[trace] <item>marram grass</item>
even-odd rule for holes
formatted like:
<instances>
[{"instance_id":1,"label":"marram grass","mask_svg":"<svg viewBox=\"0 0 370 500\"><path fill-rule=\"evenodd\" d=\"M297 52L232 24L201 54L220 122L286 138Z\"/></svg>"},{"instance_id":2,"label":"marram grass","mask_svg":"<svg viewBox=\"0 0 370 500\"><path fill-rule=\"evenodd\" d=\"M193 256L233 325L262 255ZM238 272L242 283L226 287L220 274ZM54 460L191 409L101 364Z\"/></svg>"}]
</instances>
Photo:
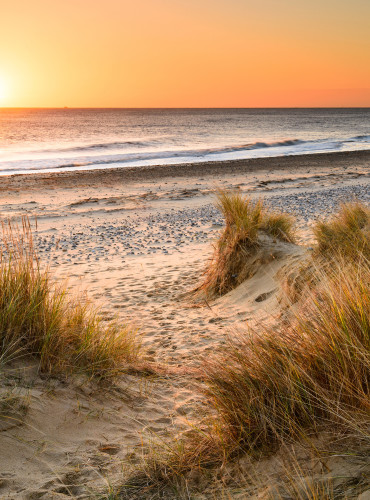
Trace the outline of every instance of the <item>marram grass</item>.
<instances>
[{"instance_id":1,"label":"marram grass","mask_svg":"<svg viewBox=\"0 0 370 500\"><path fill-rule=\"evenodd\" d=\"M290 305L298 301L303 292L304 288L313 287L318 280L319 276L315 270L319 267L328 274L337 270L337 266L332 264L339 261L343 264L370 261L370 208L363 203L356 201L342 204L337 212L330 218L324 221L320 220L315 223L313 230L316 241L314 246L314 250L305 261L301 263L299 268L293 267L284 277L282 302Z\"/></svg>"},{"instance_id":2,"label":"marram grass","mask_svg":"<svg viewBox=\"0 0 370 500\"><path fill-rule=\"evenodd\" d=\"M351 258L346 258L346 252L337 247L325 250L325 258L314 259L307 274L302 272L294 307L279 323L261 324L257 330L234 336L223 350L203 362L203 391L206 397L209 416L190 432L166 447L162 444L152 450L142 466L129 480L123 490L123 498L171 498L171 494L179 498L189 498L193 492L203 491L211 477L225 469L234 458L247 453L254 457L260 457L282 444L296 440L310 442L313 434L329 429L342 435L348 433L369 443L368 429L370 410L370 261L362 251L364 247L362 235L351 248ZM257 234L254 223L261 220L261 204L248 207L250 220L254 221L245 233L250 246L256 242ZM307 498L334 498L330 489L314 485L307 490ZM236 205L239 214L243 205L238 197ZM347 239L340 238L340 242L347 251ZM351 226L357 234L358 223ZM345 220L348 228L348 211Z\"/></svg>"},{"instance_id":3,"label":"marram grass","mask_svg":"<svg viewBox=\"0 0 370 500\"><path fill-rule=\"evenodd\" d=\"M310 442L312 434L329 428L344 433L348 432L365 440L369 439L367 431L370 408L370 264L362 257L356 267L346 267L342 261L328 274L318 267L314 288L308 288L298 303L295 314L278 329L272 325L262 325L260 329L243 336L234 337L224 350L205 362L203 372L206 397L210 416L182 438L165 445L155 446L126 484L122 491L122 498L188 498L192 492L199 493L232 461L245 453L257 458L270 453L280 445L293 440ZM320 498L324 491L314 486L310 498ZM333 498L329 494L323 498Z\"/></svg>"},{"instance_id":4,"label":"marram grass","mask_svg":"<svg viewBox=\"0 0 370 500\"><path fill-rule=\"evenodd\" d=\"M206 393L210 404L217 412L219 421L223 423L225 438L245 450L268 447L287 438L299 438L307 428L316 429L322 424L332 421L342 424L356 426L356 415L360 421L370 409L370 267L368 261L364 260L354 268L345 266L341 261L329 275L323 272L314 288L306 291L297 308L294 316L280 326L266 326L248 335L231 340L228 349L213 360L206 363L207 385Z\"/></svg>"},{"instance_id":5,"label":"marram grass","mask_svg":"<svg viewBox=\"0 0 370 500\"><path fill-rule=\"evenodd\" d=\"M136 332L133 328L114 322L105 322L95 307L83 296L71 297L65 286L56 284L48 270L43 269L33 243L31 227L28 219L23 219L21 228L16 227L9 223L2 225L1 234L0 275L0 359L4 361L28 355L34 355L39 359L41 372L51 373L63 373L80 371L103 377L112 375L124 369L138 357L139 347Z\"/></svg>"},{"instance_id":6,"label":"marram grass","mask_svg":"<svg viewBox=\"0 0 370 500\"><path fill-rule=\"evenodd\" d=\"M261 199L253 200L249 197L238 193L223 191L219 191L216 204L224 218L225 225L215 246L213 257L205 273L205 277L200 289L208 295L223 295L248 278L254 266L251 262L255 257L262 265L265 259L271 258L271 252L257 252L261 247L261 236L266 235L272 238L287 242L293 242L295 237L295 220L293 216L285 213L272 211L267 208Z\"/></svg>"},{"instance_id":7,"label":"marram grass","mask_svg":"<svg viewBox=\"0 0 370 500\"><path fill-rule=\"evenodd\" d=\"M347 258L356 259L360 252L366 259L370 260L370 208L361 202L356 201L342 204L339 211L330 219L326 221L318 221L314 227L314 232L317 242L316 253L325 257L335 257L340 254Z\"/></svg>"}]
</instances>

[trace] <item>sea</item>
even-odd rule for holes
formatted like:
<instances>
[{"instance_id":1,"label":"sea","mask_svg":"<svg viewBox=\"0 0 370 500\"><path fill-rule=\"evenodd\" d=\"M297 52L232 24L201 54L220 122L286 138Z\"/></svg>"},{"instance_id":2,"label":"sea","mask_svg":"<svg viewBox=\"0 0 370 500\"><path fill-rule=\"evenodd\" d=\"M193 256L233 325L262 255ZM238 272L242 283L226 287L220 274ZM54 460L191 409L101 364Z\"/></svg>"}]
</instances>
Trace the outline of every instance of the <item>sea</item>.
<instances>
[{"instance_id":1,"label":"sea","mask_svg":"<svg viewBox=\"0 0 370 500\"><path fill-rule=\"evenodd\" d=\"M73 108L55 109L20 109L0 108L0 175L103 169L232 160L343 151L354 151L370 149L370 108L248 109L80 109Z\"/></svg>"}]
</instances>

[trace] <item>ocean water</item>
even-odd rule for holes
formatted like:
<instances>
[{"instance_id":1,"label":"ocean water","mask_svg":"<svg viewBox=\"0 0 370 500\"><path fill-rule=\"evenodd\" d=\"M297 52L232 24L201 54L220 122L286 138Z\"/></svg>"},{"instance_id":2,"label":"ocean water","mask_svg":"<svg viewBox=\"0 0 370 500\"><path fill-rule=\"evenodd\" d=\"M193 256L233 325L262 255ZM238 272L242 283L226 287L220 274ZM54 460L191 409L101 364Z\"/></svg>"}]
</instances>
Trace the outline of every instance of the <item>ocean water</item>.
<instances>
[{"instance_id":1,"label":"ocean water","mask_svg":"<svg viewBox=\"0 0 370 500\"><path fill-rule=\"evenodd\" d=\"M224 161L237 159L370 149L370 108L324 109L5 109L0 109L0 175L51 171L95 169L208 161Z\"/></svg>"}]
</instances>

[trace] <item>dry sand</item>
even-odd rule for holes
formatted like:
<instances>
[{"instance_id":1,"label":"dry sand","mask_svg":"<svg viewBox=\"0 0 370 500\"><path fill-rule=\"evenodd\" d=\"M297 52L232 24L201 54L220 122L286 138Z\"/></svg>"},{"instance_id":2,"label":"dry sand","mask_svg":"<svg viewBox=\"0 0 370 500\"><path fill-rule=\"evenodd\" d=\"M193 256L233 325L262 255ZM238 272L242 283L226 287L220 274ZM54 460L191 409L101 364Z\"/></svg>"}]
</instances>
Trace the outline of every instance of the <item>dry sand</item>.
<instances>
[{"instance_id":1,"label":"dry sand","mask_svg":"<svg viewBox=\"0 0 370 500\"><path fill-rule=\"evenodd\" d=\"M7 375L9 385L17 384L28 398L29 408L24 420L7 422L0 433L0 499L61 498L94 498L94 492L122 482L126 463L135 464L145 445L153 438L166 440L169 435L176 435L202 415L204 404L194 386L198 383L197 370L202 358L222 347L227 336L249 325L271 320L278 311L279 271L302 258L305 252L304 246L284 245L279 250L280 257L259 271L249 280L225 296L212 302L194 305L189 294L199 281L222 223L219 213L212 205L216 188L238 189L247 194L264 197L269 204L295 213L298 218L300 242L309 246L311 238L310 226L314 220L335 210L338 203L354 196L369 202L370 152L313 155L228 162L53 174L1 177L0 211L2 218L37 217L36 239L42 259L49 264L58 279L68 278L72 289L84 289L100 304L107 319L118 315L122 321L134 322L141 330L147 359L169 368L160 376L150 377L139 374L124 375L113 383L102 388L85 380L64 381L40 378L34 365L13 368Z\"/></svg>"}]
</instances>

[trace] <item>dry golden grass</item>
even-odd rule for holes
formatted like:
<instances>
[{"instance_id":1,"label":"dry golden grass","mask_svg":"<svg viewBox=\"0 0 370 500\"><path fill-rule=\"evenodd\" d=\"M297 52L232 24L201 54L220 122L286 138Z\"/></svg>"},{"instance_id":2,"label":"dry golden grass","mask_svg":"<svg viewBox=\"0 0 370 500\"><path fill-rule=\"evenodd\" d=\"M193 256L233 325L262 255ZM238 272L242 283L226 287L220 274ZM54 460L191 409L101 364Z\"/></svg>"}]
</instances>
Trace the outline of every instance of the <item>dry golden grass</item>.
<instances>
[{"instance_id":1,"label":"dry golden grass","mask_svg":"<svg viewBox=\"0 0 370 500\"><path fill-rule=\"evenodd\" d=\"M329 275L317 268L316 273L322 273L314 289L307 289L293 318L278 330L276 326L263 328L246 336L231 340L227 351L206 365L207 393L211 406L218 412L218 419L223 422L226 438L237 444L238 448L250 450L267 446L271 449L271 444L291 437L299 438L305 428L315 428L327 421L334 421L357 426L360 414L365 415L370 409L369 393L370 387L370 268L368 260L362 259L356 267L346 267L342 261ZM350 415L357 415L353 423Z\"/></svg>"},{"instance_id":2,"label":"dry golden grass","mask_svg":"<svg viewBox=\"0 0 370 500\"><path fill-rule=\"evenodd\" d=\"M223 470L227 463L245 452L256 458L268 454L284 442L310 440L310 435L328 427L351 433L368 441L367 426L369 422L370 397L370 262L359 253L357 263L340 260L327 271L327 266L315 268L315 277L310 286L305 288L293 314L282 325L262 325L259 331L232 338L225 350L204 363L205 392L212 417L182 440L170 444L168 451L162 447L151 453L145 465L124 490L134 498L170 498L175 491L177 498L186 498L189 491L201 492L210 470ZM328 484L307 486L304 498L333 498Z\"/></svg>"},{"instance_id":3,"label":"dry golden grass","mask_svg":"<svg viewBox=\"0 0 370 500\"><path fill-rule=\"evenodd\" d=\"M320 277L316 270L318 268L325 269L325 273L330 274L332 269L336 270L336 266L332 267L332 260L341 262L356 261L360 258L370 261L370 209L365 205L359 202L343 203L336 214L328 221L317 221L313 228L316 244L313 252L300 265L292 268L282 277L282 292L281 303L289 306L297 302L306 288L313 288Z\"/></svg>"},{"instance_id":4,"label":"dry golden grass","mask_svg":"<svg viewBox=\"0 0 370 500\"><path fill-rule=\"evenodd\" d=\"M357 258L358 252L365 256L365 258L370 259L370 208L360 202L349 202L341 205L340 209L331 220L318 222L314 227L314 232L317 242L317 254L326 257L335 257L338 253L348 258Z\"/></svg>"},{"instance_id":5,"label":"dry golden grass","mask_svg":"<svg viewBox=\"0 0 370 500\"><path fill-rule=\"evenodd\" d=\"M1 238L2 250L0 256L0 357L4 360L14 359L26 355L35 355L40 359L40 371L51 373L61 373L80 371L102 377L110 376L122 370L138 356L139 346L135 330L127 326L122 326L115 322L105 323L97 310L93 307L84 296L70 297L65 287L55 283L48 270L43 270L33 244L31 227L28 219L23 219L21 228L15 227L9 223L2 226Z\"/></svg>"},{"instance_id":6,"label":"dry golden grass","mask_svg":"<svg viewBox=\"0 0 370 500\"><path fill-rule=\"evenodd\" d=\"M287 242L293 243L295 240L295 230L294 232L295 219L293 216L287 213L277 212L271 211L267 211L264 215L260 230L264 232L270 236Z\"/></svg>"},{"instance_id":7,"label":"dry golden grass","mask_svg":"<svg viewBox=\"0 0 370 500\"><path fill-rule=\"evenodd\" d=\"M261 325L259 329L231 338L226 348L204 363L203 376L210 417L181 439L154 447L123 490L123 498L190 498L202 493L234 459L246 453L255 458L270 454L285 442L311 442L312 434L328 428L356 436L369 443L368 429L370 404L370 263L365 252L366 210L363 206L353 205L342 207L330 234L330 245L320 246L319 258L303 263L297 282L293 283L295 306L280 324ZM244 259L259 246L259 232L269 224L261 202L253 202L238 195L219 193L219 203L226 223L207 276L206 286L215 288L220 294L230 286L229 275L240 270ZM298 471L284 485L281 498L337 499L337 491L328 477L323 481L311 481ZM291 226L276 216L271 219L269 232L275 235L271 227L284 227L284 234ZM340 498L346 498L346 491L340 491ZM230 498L226 489L224 498ZM349 251L351 259L345 258Z\"/></svg>"},{"instance_id":8,"label":"dry golden grass","mask_svg":"<svg viewBox=\"0 0 370 500\"><path fill-rule=\"evenodd\" d=\"M319 223L317 258L304 262L298 276L298 283L293 283L295 307L279 323L262 325L258 330L231 338L226 349L205 361L203 374L210 417L182 439L173 441L168 445L155 447L145 459L139 473L134 474L123 491L127 498L187 498L193 493L203 493L206 486L237 457L246 453L254 458L270 453L284 443L295 441L311 442L312 433L329 428L360 437L367 443L370 405L370 264L366 250L368 208L358 204L343 206L332 223ZM219 201L226 223L209 270L207 286L216 287L219 293L231 285L227 276L239 270L246 255L259 246L258 237L263 222L267 220L261 201L253 202L238 195L220 193ZM285 492L295 499L337 498L330 481L314 483L299 474L285 485ZM346 491L341 491L341 498L346 498Z\"/></svg>"},{"instance_id":9,"label":"dry golden grass","mask_svg":"<svg viewBox=\"0 0 370 500\"><path fill-rule=\"evenodd\" d=\"M294 229L295 219L291 215L271 211L266 208L262 200L254 200L239 193L231 193L224 191L219 191L216 204L225 219L225 226L215 247L213 256L200 289L208 295L221 295L229 291L249 277L254 267L249 259L257 256L262 265L271 255L271 251L258 254L261 244L260 235L264 234L276 239L288 242L294 242Z\"/></svg>"}]
</instances>

